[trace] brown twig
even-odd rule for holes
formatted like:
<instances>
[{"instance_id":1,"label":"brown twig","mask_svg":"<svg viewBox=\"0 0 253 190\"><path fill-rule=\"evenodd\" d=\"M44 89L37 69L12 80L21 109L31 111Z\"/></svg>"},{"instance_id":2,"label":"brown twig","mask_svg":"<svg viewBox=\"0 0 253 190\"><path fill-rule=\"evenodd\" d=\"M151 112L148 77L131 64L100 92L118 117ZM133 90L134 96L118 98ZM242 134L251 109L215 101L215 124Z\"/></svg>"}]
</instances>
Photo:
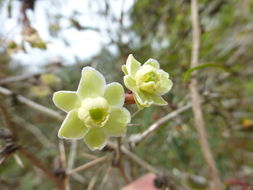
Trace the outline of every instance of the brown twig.
<instances>
[{"instance_id":1,"label":"brown twig","mask_svg":"<svg viewBox=\"0 0 253 190\"><path fill-rule=\"evenodd\" d=\"M23 128L32 133L45 148L51 148L56 146L41 132L41 131L38 127L24 120L23 118L17 116L15 117L14 118L15 124Z\"/></svg>"},{"instance_id":2,"label":"brown twig","mask_svg":"<svg viewBox=\"0 0 253 190\"><path fill-rule=\"evenodd\" d=\"M83 157L93 160L97 159L98 157L94 155L81 151L80 153Z\"/></svg>"},{"instance_id":3,"label":"brown twig","mask_svg":"<svg viewBox=\"0 0 253 190\"><path fill-rule=\"evenodd\" d=\"M63 140L59 140L59 148L60 160L61 166L63 170L64 171L66 172L67 165L66 160L66 153L64 144ZM63 178L64 182L64 188L65 190L69 190L70 188L69 184L69 180L68 176L66 176Z\"/></svg>"},{"instance_id":4,"label":"brown twig","mask_svg":"<svg viewBox=\"0 0 253 190\"><path fill-rule=\"evenodd\" d=\"M205 129L205 123L203 118L200 100L200 96L198 92L198 81L193 77L190 82L189 87L190 92L192 101L192 107L194 115L195 123L196 128L198 133L200 146L206 162L208 166L216 190L222 190L222 185L219 177L214 158L213 157L209 144L207 136ZM199 59L200 37L200 31L198 13L198 4L197 0L191 0L191 11L192 17L193 39L193 44L191 62L191 68L198 66L199 62L198 59Z\"/></svg>"},{"instance_id":5,"label":"brown twig","mask_svg":"<svg viewBox=\"0 0 253 190\"><path fill-rule=\"evenodd\" d=\"M31 108L40 112L46 115L61 121L65 118L62 115L55 111L51 109L37 103L21 95L18 95L13 92L10 90L6 88L0 86L0 94L2 94L6 96L16 96L16 99L21 103L26 105Z\"/></svg>"},{"instance_id":6,"label":"brown twig","mask_svg":"<svg viewBox=\"0 0 253 190\"><path fill-rule=\"evenodd\" d=\"M187 111L190 107L191 109L191 104L188 104L172 112L161 118L150 126L148 129L143 132L139 134L137 134L130 136L129 141L131 145L131 146L135 145L146 138L150 135L156 130L159 129L160 126L166 122L174 118L183 112Z\"/></svg>"},{"instance_id":7,"label":"brown twig","mask_svg":"<svg viewBox=\"0 0 253 190\"><path fill-rule=\"evenodd\" d=\"M16 135L16 133L14 125L15 125L10 118L7 112L8 112L8 111L4 105L0 104L0 115L1 115L5 126L11 131L12 135L15 139ZM3 100L1 99L0 99L1 102Z\"/></svg>"},{"instance_id":8,"label":"brown twig","mask_svg":"<svg viewBox=\"0 0 253 190\"><path fill-rule=\"evenodd\" d=\"M121 145L121 150L124 155L125 155L131 160L147 170L153 173L157 174L161 173L158 170L143 160L133 153L129 151L126 147L122 146ZM107 146L115 150L116 148L117 150L117 145L114 144L110 142L108 142Z\"/></svg>"},{"instance_id":9,"label":"brown twig","mask_svg":"<svg viewBox=\"0 0 253 190\"><path fill-rule=\"evenodd\" d=\"M48 179L54 183L59 190L65 190L64 187L63 183L55 177L55 175L39 160L31 153L25 148L21 147L23 148L18 149L18 150L20 153L22 155L28 160L35 166L41 170L42 170L45 175Z\"/></svg>"},{"instance_id":10,"label":"brown twig","mask_svg":"<svg viewBox=\"0 0 253 190\"><path fill-rule=\"evenodd\" d=\"M89 168L94 166L98 164L99 163L104 162L108 160L108 157L107 156L103 156L103 157L98 158L85 164L78 167L72 170L68 171L68 175L72 175L73 174Z\"/></svg>"},{"instance_id":11,"label":"brown twig","mask_svg":"<svg viewBox=\"0 0 253 190\"><path fill-rule=\"evenodd\" d=\"M122 140L120 136L118 139L117 137L117 148L115 150L116 156L115 154L115 159L113 161L114 166L116 166L121 174L123 178L124 179L126 184L128 184L130 180L129 180L127 175L123 164L122 163L122 149L121 151L122 144Z\"/></svg>"}]
</instances>

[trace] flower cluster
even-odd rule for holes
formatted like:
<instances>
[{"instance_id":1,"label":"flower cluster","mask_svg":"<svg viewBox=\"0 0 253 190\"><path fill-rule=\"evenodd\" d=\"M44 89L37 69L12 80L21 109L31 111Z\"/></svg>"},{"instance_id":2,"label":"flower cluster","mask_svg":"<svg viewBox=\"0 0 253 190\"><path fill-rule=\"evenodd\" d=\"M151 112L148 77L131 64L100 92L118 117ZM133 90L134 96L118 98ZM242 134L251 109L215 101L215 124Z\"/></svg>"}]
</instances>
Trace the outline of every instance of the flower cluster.
<instances>
[{"instance_id":1,"label":"flower cluster","mask_svg":"<svg viewBox=\"0 0 253 190\"><path fill-rule=\"evenodd\" d=\"M130 121L131 117L129 112L126 108L122 107L124 103L125 97L124 90L121 84L114 82L106 85L103 75L96 70L90 67L85 67L82 71L82 76L77 91L59 91L53 94L53 101L56 106L66 112L68 113L58 133L58 138L73 139L79 139L83 138L88 147L92 150L101 149L105 146L109 137L115 137L124 136L126 133L127 125ZM173 83L169 78L169 74L159 68L159 64L155 59L150 59L142 65L131 55L129 55L126 65L122 65L122 69L125 74L124 81L126 87L132 91L137 106L141 109L149 106L153 104L158 105L166 105L167 103L161 96L169 91L172 87Z\"/></svg>"}]
</instances>

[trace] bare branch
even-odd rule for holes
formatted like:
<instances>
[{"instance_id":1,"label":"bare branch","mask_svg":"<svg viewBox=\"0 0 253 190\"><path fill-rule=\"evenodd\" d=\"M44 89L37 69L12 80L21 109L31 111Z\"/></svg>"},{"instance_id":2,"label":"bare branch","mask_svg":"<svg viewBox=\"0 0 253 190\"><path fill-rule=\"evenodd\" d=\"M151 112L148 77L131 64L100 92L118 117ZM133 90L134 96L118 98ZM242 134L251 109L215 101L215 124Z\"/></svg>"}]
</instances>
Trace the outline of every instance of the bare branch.
<instances>
[{"instance_id":1,"label":"bare branch","mask_svg":"<svg viewBox=\"0 0 253 190\"><path fill-rule=\"evenodd\" d=\"M189 88L192 100L192 107L194 115L195 123L199 138L198 138L201 148L203 154L206 162L208 166L216 190L222 190L222 185L219 177L214 158L213 157L209 144L207 136L205 129L205 124L202 113L200 98L200 96L198 92L198 81L194 78L193 77L189 85ZM200 38L200 31L198 13L198 4L197 0L191 0L191 11L192 17L193 39L193 44L191 62L191 68L198 66L199 62L199 58Z\"/></svg>"},{"instance_id":2,"label":"bare branch","mask_svg":"<svg viewBox=\"0 0 253 190\"><path fill-rule=\"evenodd\" d=\"M15 120L16 125L19 125L26 129L28 131L32 133L38 140L41 144L47 148L51 148L56 146L40 131L38 127L30 123L29 123L22 118L17 116L18 117L14 117L14 122Z\"/></svg>"},{"instance_id":3,"label":"bare branch","mask_svg":"<svg viewBox=\"0 0 253 190\"><path fill-rule=\"evenodd\" d=\"M11 119L10 119L7 111L9 111L5 109L4 105L0 104L0 113L4 123L7 128L11 131L12 135L12 136L16 137L16 133L15 129L14 124ZM2 100L1 98L0 101Z\"/></svg>"},{"instance_id":4,"label":"bare branch","mask_svg":"<svg viewBox=\"0 0 253 190\"><path fill-rule=\"evenodd\" d=\"M191 104L188 104L172 112L161 118L150 126L149 128L142 133L141 134L137 134L130 136L129 141L132 144L130 145L135 145L146 138L147 137L155 131L163 124L168 121L174 118L183 112L187 111L190 107L191 109Z\"/></svg>"},{"instance_id":5,"label":"bare branch","mask_svg":"<svg viewBox=\"0 0 253 190\"><path fill-rule=\"evenodd\" d=\"M42 170L46 177L56 185L59 190L65 190L64 187L63 183L55 177L55 175L41 162L31 153L26 149L25 148L21 148L17 150L20 152L21 156L22 155L28 160L35 166L41 170Z\"/></svg>"},{"instance_id":6,"label":"bare branch","mask_svg":"<svg viewBox=\"0 0 253 190\"><path fill-rule=\"evenodd\" d=\"M98 158L85 164L78 167L74 169L69 171L68 174L68 175L72 175L73 174L89 168L94 166L102 162L104 162L108 160L108 156L105 156Z\"/></svg>"},{"instance_id":7,"label":"bare branch","mask_svg":"<svg viewBox=\"0 0 253 190\"><path fill-rule=\"evenodd\" d=\"M31 73L23 75L13 76L9 76L11 77L4 78L0 80L0 85L6 84L14 82L19 82L23 80L30 79L28 78L36 77L42 74L42 72L35 72L37 73L32 73L31 75Z\"/></svg>"},{"instance_id":8,"label":"bare branch","mask_svg":"<svg viewBox=\"0 0 253 190\"><path fill-rule=\"evenodd\" d=\"M29 98L23 97L25 96L15 94L15 93L8 89L0 86L0 94L2 94L6 96L10 96L15 95L17 99L20 103L24 104L33 109L40 112L45 114L46 115L61 121L65 118L61 115L61 114L51 109L37 103L28 99Z\"/></svg>"},{"instance_id":9,"label":"bare branch","mask_svg":"<svg viewBox=\"0 0 253 190\"><path fill-rule=\"evenodd\" d=\"M59 149L60 159L61 167L66 171L67 166L66 159L66 153L64 144L63 140L59 140ZM69 179L68 175L67 177L66 175L63 182L64 185L64 189L66 190L70 190Z\"/></svg>"},{"instance_id":10,"label":"bare branch","mask_svg":"<svg viewBox=\"0 0 253 190\"><path fill-rule=\"evenodd\" d=\"M68 158L67 169L70 170L73 168L76 155L77 147L77 142L76 140L72 140L71 143L69 156Z\"/></svg>"},{"instance_id":11,"label":"bare branch","mask_svg":"<svg viewBox=\"0 0 253 190\"><path fill-rule=\"evenodd\" d=\"M131 160L147 170L153 173L158 174L159 174L159 171L155 168L143 160L133 153L129 151L126 147L122 145L121 148L122 153L125 155ZM106 145L113 149L117 149L117 145L114 144L110 142Z\"/></svg>"},{"instance_id":12,"label":"bare branch","mask_svg":"<svg viewBox=\"0 0 253 190\"><path fill-rule=\"evenodd\" d=\"M82 151L80 153L83 157L93 160L99 158L96 156Z\"/></svg>"}]
</instances>

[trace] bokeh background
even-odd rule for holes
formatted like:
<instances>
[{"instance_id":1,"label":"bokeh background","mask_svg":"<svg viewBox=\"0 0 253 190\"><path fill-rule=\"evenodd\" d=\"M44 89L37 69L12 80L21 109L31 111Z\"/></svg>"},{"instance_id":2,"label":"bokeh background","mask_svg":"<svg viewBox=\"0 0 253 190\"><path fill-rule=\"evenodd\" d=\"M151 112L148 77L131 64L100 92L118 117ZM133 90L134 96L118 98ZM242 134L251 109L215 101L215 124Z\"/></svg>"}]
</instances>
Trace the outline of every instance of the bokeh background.
<instances>
[{"instance_id":1,"label":"bokeh background","mask_svg":"<svg viewBox=\"0 0 253 190\"><path fill-rule=\"evenodd\" d=\"M142 63L151 57L159 60L162 68L169 73L174 83L173 89L163 97L168 101L168 106L147 108L137 114L132 120L126 137L143 131L160 118L190 102L188 84L183 79L185 73L190 67L192 36L190 5L190 0L66 0L0 0L0 86L11 90L15 94L7 96L0 93L1 116L0 125L1 132L6 126L7 117L17 135L17 143L25 147L45 164L49 169L57 168L57 159L59 154L57 132L61 123L16 101L15 95L22 95L62 114L52 103L52 93L61 89L76 90L80 76L80 72L83 67L89 65L102 72L108 82L117 81L123 84L121 66L126 60L127 56L131 53ZM200 69L197 76L200 82L199 91L203 100L203 111L210 143L222 181L224 182L233 180L252 185L253 179L253 45L253 0L199 0L199 8L201 31L200 64L216 64L223 68L207 67ZM210 181L209 173L201 152L194 124L192 110L189 109L163 125L160 129L131 150L153 166L170 173L172 182L187 189L207 189ZM1 138L0 151L0 190L12 190L55 189L54 185L45 178L43 174L17 152L5 153L6 139ZM77 177L69 179L73 190L87 189L91 181L95 181L94 189L119 189L126 184L118 169L110 162L106 162L81 172ZM82 141L77 141L74 168L93 159L86 154L98 156L113 154L109 151L91 152ZM146 170L124 158L124 163L129 170L130 178L134 179L146 173ZM67 157L71 149L71 141L64 141ZM127 105L132 114L137 110L136 105ZM226 188L242 190L242 186Z\"/></svg>"}]
</instances>

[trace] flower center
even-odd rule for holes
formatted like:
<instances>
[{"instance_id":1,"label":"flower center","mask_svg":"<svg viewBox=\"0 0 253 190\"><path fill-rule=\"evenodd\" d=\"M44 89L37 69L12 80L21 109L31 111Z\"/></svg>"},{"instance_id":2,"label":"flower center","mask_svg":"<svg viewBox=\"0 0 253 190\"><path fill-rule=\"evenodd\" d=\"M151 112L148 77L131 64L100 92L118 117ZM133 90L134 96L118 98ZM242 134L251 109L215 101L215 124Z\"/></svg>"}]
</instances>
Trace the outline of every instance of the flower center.
<instances>
[{"instance_id":1,"label":"flower center","mask_svg":"<svg viewBox=\"0 0 253 190\"><path fill-rule=\"evenodd\" d=\"M141 66L143 67L138 71L137 70L136 77L136 83L139 88L140 89L147 92L152 93L154 93L159 86L160 76L152 66L146 65L145 66Z\"/></svg>"},{"instance_id":2,"label":"flower center","mask_svg":"<svg viewBox=\"0 0 253 190\"><path fill-rule=\"evenodd\" d=\"M88 98L83 100L82 103L82 104L78 111L78 116L84 123L87 127L103 127L108 119L110 114L110 111L109 106L106 100L107 99L101 98L103 97L100 97L96 98Z\"/></svg>"},{"instance_id":3,"label":"flower center","mask_svg":"<svg viewBox=\"0 0 253 190\"><path fill-rule=\"evenodd\" d=\"M147 72L144 76L143 74L143 81L146 82L157 82L159 78L158 77L156 73L152 71L148 73Z\"/></svg>"},{"instance_id":4,"label":"flower center","mask_svg":"<svg viewBox=\"0 0 253 190\"><path fill-rule=\"evenodd\" d=\"M91 109L89 112L91 118L95 121L100 121L104 120L104 116L107 115L102 112L104 111L98 108L94 108L96 109Z\"/></svg>"}]
</instances>

